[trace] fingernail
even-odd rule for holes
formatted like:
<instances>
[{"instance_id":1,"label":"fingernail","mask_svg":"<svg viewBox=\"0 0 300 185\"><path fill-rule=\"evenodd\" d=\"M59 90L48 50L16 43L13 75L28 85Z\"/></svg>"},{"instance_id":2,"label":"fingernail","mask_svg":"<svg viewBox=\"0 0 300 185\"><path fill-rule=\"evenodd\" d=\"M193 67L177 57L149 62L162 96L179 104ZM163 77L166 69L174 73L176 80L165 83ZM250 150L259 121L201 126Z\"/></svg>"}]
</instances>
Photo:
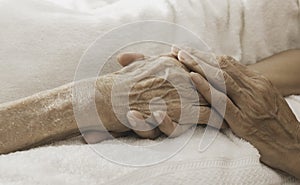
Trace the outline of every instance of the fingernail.
<instances>
[{"instance_id":1,"label":"fingernail","mask_svg":"<svg viewBox=\"0 0 300 185\"><path fill-rule=\"evenodd\" d=\"M165 117L165 113L160 111L157 111L153 113L154 116L156 120L159 124L163 121Z\"/></svg>"},{"instance_id":2,"label":"fingernail","mask_svg":"<svg viewBox=\"0 0 300 185\"><path fill-rule=\"evenodd\" d=\"M178 47L175 45L173 45L171 49L174 53L178 54L179 50L180 51L179 47Z\"/></svg>"},{"instance_id":3,"label":"fingernail","mask_svg":"<svg viewBox=\"0 0 300 185\"><path fill-rule=\"evenodd\" d=\"M192 72L190 74L190 78L191 76L193 86L197 85L195 84L200 84L201 82L201 80L199 80L199 74Z\"/></svg>"},{"instance_id":4,"label":"fingernail","mask_svg":"<svg viewBox=\"0 0 300 185\"><path fill-rule=\"evenodd\" d=\"M135 60L142 60L146 57L144 55L139 53L135 53Z\"/></svg>"},{"instance_id":5,"label":"fingernail","mask_svg":"<svg viewBox=\"0 0 300 185\"><path fill-rule=\"evenodd\" d=\"M134 115L132 114L134 113L128 112L127 114L127 118L129 122L130 126L135 127L137 126L137 121Z\"/></svg>"},{"instance_id":6,"label":"fingernail","mask_svg":"<svg viewBox=\"0 0 300 185\"><path fill-rule=\"evenodd\" d=\"M190 72L190 76L192 77L196 77L197 79L198 75L198 74L194 72Z\"/></svg>"}]
</instances>

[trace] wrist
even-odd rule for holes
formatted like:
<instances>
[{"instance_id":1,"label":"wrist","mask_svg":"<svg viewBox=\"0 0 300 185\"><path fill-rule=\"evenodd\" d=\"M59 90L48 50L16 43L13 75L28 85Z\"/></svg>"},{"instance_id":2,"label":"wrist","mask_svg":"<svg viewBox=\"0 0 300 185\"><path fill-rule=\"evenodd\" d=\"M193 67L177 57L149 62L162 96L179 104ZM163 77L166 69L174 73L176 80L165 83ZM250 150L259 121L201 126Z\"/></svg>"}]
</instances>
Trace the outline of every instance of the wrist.
<instances>
[{"instance_id":1,"label":"wrist","mask_svg":"<svg viewBox=\"0 0 300 185\"><path fill-rule=\"evenodd\" d=\"M264 59L263 60L256 63L248 66L249 68L259 72L260 73L269 79L276 88L280 91L283 96L286 96L294 94L300 94L300 78L298 78L298 74L300 65L299 64L300 50L288 50Z\"/></svg>"},{"instance_id":2,"label":"wrist","mask_svg":"<svg viewBox=\"0 0 300 185\"><path fill-rule=\"evenodd\" d=\"M95 101L97 110L99 117L101 120L102 125L97 124L95 128L95 129L99 129L117 132L122 132L129 131L129 128L122 124L119 120L114 111L112 103L112 90L115 78L115 74L110 74L108 75L101 76L97 79L95 88ZM125 115L126 118L126 114L125 113L123 116ZM116 106L120 106L122 105L118 105ZM105 128L101 127L104 126Z\"/></svg>"},{"instance_id":3,"label":"wrist","mask_svg":"<svg viewBox=\"0 0 300 185\"><path fill-rule=\"evenodd\" d=\"M283 96L287 96L291 94L291 90L286 87L286 85L282 79L282 76L279 75L279 73L277 73L270 71L270 69L265 67L265 66L260 63L255 63L257 64L253 64L248 66L246 66L250 69L260 74L265 77L272 83L274 87L276 87Z\"/></svg>"}]
</instances>

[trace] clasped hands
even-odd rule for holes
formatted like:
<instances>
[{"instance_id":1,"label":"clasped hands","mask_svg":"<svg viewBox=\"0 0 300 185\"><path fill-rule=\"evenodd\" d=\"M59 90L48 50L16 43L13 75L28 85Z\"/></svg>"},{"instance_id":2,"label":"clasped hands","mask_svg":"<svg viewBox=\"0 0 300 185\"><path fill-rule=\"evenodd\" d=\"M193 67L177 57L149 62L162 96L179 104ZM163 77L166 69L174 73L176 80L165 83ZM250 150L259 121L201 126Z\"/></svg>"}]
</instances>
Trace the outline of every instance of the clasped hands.
<instances>
[{"instance_id":1,"label":"clasped hands","mask_svg":"<svg viewBox=\"0 0 300 185\"><path fill-rule=\"evenodd\" d=\"M108 138L121 136L128 134L127 131L132 130L138 135L143 138L155 138L162 134L172 137L178 136L196 124L207 124L209 119L212 126L224 128L227 127L225 121L222 125L223 118L216 110L212 108L200 93L198 93L192 82L189 69L178 59L182 57L178 48L173 47L171 53L155 57L145 57L144 55L135 53L126 53L119 55L118 60L120 64L125 68L112 74L114 81L118 81L112 85L105 85L110 87L111 96L105 95L106 99L108 99L117 106L107 105L108 109L114 109L114 114L110 113L100 114L100 118L111 117L118 117L118 119L103 119L110 120L105 126L110 133L104 132L89 131L84 133L85 140L89 143L96 143ZM109 89L99 85L99 90ZM99 107L100 113L103 106L99 103ZM126 120L122 119L122 115L127 115ZM124 105L129 105L128 113ZM103 84L101 77L98 82ZM116 86L119 88L112 88L111 86Z\"/></svg>"},{"instance_id":2,"label":"clasped hands","mask_svg":"<svg viewBox=\"0 0 300 185\"><path fill-rule=\"evenodd\" d=\"M207 124L211 114L215 119L216 125L211 125L220 128L225 128L229 126L236 135L245 139L255 134L261 133L264 138L272 139L274 135L268 133L264 125L271 122L279 117L285 116L297 120L283 98L275 87L263 76L249 69L245 66L237 62L234 58L228 56L214 57L209 54L190 48L185 48L181 49L173 46L170 54L164 56L180 62L182 69L192 72L189 75L193 83L199 94L200 108L199 106L200 116L197 123L183 124L178 124L178 115L180 112L176 110L166 111L157 110L150 115L153 118L151 123L147 122L143 113L138 110L132 110L127 113L127 117L132 130L138 135L143 138L155 138L162 134L172 137L178 136L196 124ZM146 58L143 54L133 53L125 53L118 56L118 61L123 67L127 67ZM106 138L105 133L93 132L87 132L84 138L90 143L96 143ZM219 102L213 107L209 107L212 103L212 92L217 100L213 101ZM224 107L224 102L226 106L226 110L224 115L220 115L219 111ZM111 131L112 136L122 136L122 133L118 133ZM210 71L207 77L204 69ZM287 133L283 133L282 137L288 137ZM222 83L225 84L226 88L222 87ZM226 102L219 101L218 99L222 100L226 100ZM223 125L220 124L224 118ZM278 128L276 132L281 131ZM174 76L174 78L182 78L178 77ZM174 93L174 100L176 98ZM221 74L223 78L220 78ZM166 114L171 113L172 115Z\"/></svg>"},{"instance_id":3,"label":"clasped hands","mask_svg":"<svg viewBox=\"0 0 300 185\"><path fill-rule=\"evenodd\" d=\"M170 54L163 56L166 63L177 63L168 67L180 66L182 73L188 74L191 86L187 85L185 88L191 91L195 90L198 94L198 98L186 96L183 98L192 105L184 104L194 112L199 114L197 121L191 122L180 123L178 117L180 114L180 99L171 86L165 80L161 81L153 78L147 83L140 82L135 90L135 100L141 99L146 101L133 101L137 108L130 109L127 115L128 123L131 128L125 131L133 130L138 135L143 138L155 138L162 134L172 137L178 136L196 124L208 124L208 121L212 121L211 126L218 128L223 128L230 127L233 133L249 142L257 148L261 156L261 161L270 166L289 173L299 178L299 160L300 155L299 132L300 125L284 98L268 79L257 72L239 63L233 58L229 56L215 56L190 48L185 48L181 49L173 46ZM136 64L148 57L137 53L125 53L119 56L119 63L127 69L124 70L139 70L131 65L148 67L152 65L142 64ZM148 106L149 98L156 95L150 92L163 88L157 95L162 95L167 98L167 110L156 110L150 113L148 110L138 108ZM95 143L107 138L106 133L94 132L88 132L85 136L85 140L90 143ZM113 136L123 136L124 134L109 130ZM181 76L171 75L171 78L178 79L185 78L185 75ZM296 159L295 161L285 160L281 159L285 156ZM146 93L140 89L149 89ZM165 66L165 64L161 61L160 65ZM185 80L184 84L189 84L189 82ZM157 82L160 86L154 86Z\"/></svg>"},{"instance_id":4,"label":"clasped hands","mask_svg":"<svg viewBox=\"0 0 300 185\"><path fill-rule=\"evenodd\" d=\"M271 81L257 72L239 63L233 58L229 56L220 56L214 57L213 55L190 48L180 48L172 46L171 54L162 56L164 59L156 64L157 70L166 70L168 74L170 69L180 66L180 73L174 74L170 76L176 82L188 85L182 87L189 92L195 91L198 94L197 99L194 95L187 93L183 98L186 104L180 103L182 97L177 94L172 86L165 80L150 77L144 81L139 82L133 89L134 93L130 95L133 99L133 103L130 103L130 109L127 113L128 128L122 131L133 131L142 138L155 138L162 134L172 137L178 136L196 124L206 124L210 121L210 125L217 128L223 128L230 127L233 133L249 142L259 150L261 157L261 161L270 166L281 170L300 178L299 166L300 148L300 137L299 133L300 125L287 103L277 88L272 85ZM124 66L123 71L140 70L137 74L150 70L155 63L150 63L144 55L136 53L124 53L119 56L119 63ZM147 108L150 99L158 95L166 99L166 110L155 110L150 112ZM178 117L181 113L180 106L190 109L193 114L197 114L200 116L193 122L188 122L180 123ZM85 140L89 143L95 143L108 138L104 133L94 131L85 133ZM109 130L112 135L118 137L125 133ZM185 79L182 83L175 79ZM295 160L283 160L283 158L290 158ZM189 81L186 80L186 76L188 76Z\"/></svg>"}]
</instances>

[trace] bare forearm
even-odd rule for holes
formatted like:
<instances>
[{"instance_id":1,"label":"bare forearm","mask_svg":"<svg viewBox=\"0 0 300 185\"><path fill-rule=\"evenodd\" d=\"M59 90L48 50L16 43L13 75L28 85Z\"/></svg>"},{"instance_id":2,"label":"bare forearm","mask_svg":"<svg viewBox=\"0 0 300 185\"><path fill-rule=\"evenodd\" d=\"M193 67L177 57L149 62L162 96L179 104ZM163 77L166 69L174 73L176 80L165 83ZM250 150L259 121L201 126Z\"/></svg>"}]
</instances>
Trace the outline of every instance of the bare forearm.
<instances>
[{"instance_id":1,"label":"bare forearm","mask_svg":"<svg viewBox=\"0 0 300 185\"><path fill-rule=\"evenodd\" d=\"M0 154L6 153L46 143L51 140L69 136L73 134L79 134L74 117L72 106L71 93L71 85L67 85L50 91L43 92L27 98L1 106L0 111Z\"/></svg>"},{"instance_id":2,"label":"bare forearm","mask_svg":"<svg viewBox=\"0 0 300 185\"><path fill-rule=\"evenodd\" d=\"M0 107L0 154L21 150L48 143L51 141L63 139L80 134L75 117L73 107L73 95L72 91L75 83L71 83L54 89L36 94L30 97L6 104L2 104ZM105 92L104 95L96 97L98 114L103 120L104 126L108 129L119 128L112 114L112 111L106 103L105 99L107 99L110 92ZM103 92L109 90L109 86L108 82L111 77L103 76L98 79L97 86L99 92ZM84 116L89 117L89 105L90 100L85 99L80 102L79 109L80 105L84 110ZM85 125L80 125L81 129L94 130L99 127L93 122L86 121ZM82 82L78 82L77 85L85 86L90 81L84 81ZM83 90L85 88L79 88Z\"/></svg>"},{"instance_id":3,"label":"bare forearm","mask_svg":"<svg viewBox=\"0 0 300 185\"><path fill-rule=\"evenodd\" d=\"M290 50L275 55L265 59L253 65L247 66L250 68L254 70L259 72L269 79L279 90L283 96L286 96L294 94L300 94L300 80L299 76L300 70L300 50Z\"/></svg>"}]
</instances>

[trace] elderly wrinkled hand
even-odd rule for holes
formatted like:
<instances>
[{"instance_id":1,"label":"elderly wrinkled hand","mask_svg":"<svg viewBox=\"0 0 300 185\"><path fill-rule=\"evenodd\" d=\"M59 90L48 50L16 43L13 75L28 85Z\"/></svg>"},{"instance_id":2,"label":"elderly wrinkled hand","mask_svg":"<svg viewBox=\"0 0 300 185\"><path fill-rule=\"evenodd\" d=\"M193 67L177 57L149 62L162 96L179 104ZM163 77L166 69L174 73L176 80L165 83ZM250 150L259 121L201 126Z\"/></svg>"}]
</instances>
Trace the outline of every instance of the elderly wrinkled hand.
<instances>
[{"instance_id":1,"label":"elderly wrinkled hand","mask_svg":"<svg viewBox=\"0 0 300 185\"><path fill-rule=\"evenodd\" d=\"M191 77L200 94L202 94L211 105L213 101L219 102L214 107L217 111L221 110L225 103L226 109L224 117L232 130L236 135L248 141L258 149L261 155L261 161L270 166L287 172L299 178L299 160L281 160L287 156L299 159L300 155L299 132L299 124L295 116L284 99L276 88L272 85L270 81L263 76L251 70L245 66L237 62L234 58L226 56L216 57L206 55L194 49L188 49L182 50L178 49L178 57L180 61L192 71ZM224 82L226 90L221 86ZM213 96L216 100L212 100Z\"/></svg>"},{"instance_id":2,"label":"elderly wrinkled hand","mask_svg":"<svg viewBox=\"0 0 300 185\"><path fill-rule=\"evenodd\" d=\"M107 98L111 100L112 104L107 106L106 109L113 110L116 116L109 113L101 114L101 109L103 109L102 103L99 103L99 110L101 119L103 119L107 130L113 132L113 136L119 135L115 133L127 132L131 128L135 133L143 138L155 138L163 133L169 136L175 137L181 134L196 124L207 124L211 112L216 112L208 106L208 104L200 94L198 94L191 81L188 71L185 66L178 61L173 55L164 55L157 57L149 57L145 59L142 55L131 53L119 55L120 64L125 68L112 74L114 84L112 83L109 88L102 88L103 79L99 79L99 89L109 89L105 96L112 96ZM90 143L98 142L106 138L103 133L90 131L85 133L85 139ZM214 118L216 122L222 122L221 115ZM129 122L127 126L127 118Z\"/></svg>"}]
</instances>

